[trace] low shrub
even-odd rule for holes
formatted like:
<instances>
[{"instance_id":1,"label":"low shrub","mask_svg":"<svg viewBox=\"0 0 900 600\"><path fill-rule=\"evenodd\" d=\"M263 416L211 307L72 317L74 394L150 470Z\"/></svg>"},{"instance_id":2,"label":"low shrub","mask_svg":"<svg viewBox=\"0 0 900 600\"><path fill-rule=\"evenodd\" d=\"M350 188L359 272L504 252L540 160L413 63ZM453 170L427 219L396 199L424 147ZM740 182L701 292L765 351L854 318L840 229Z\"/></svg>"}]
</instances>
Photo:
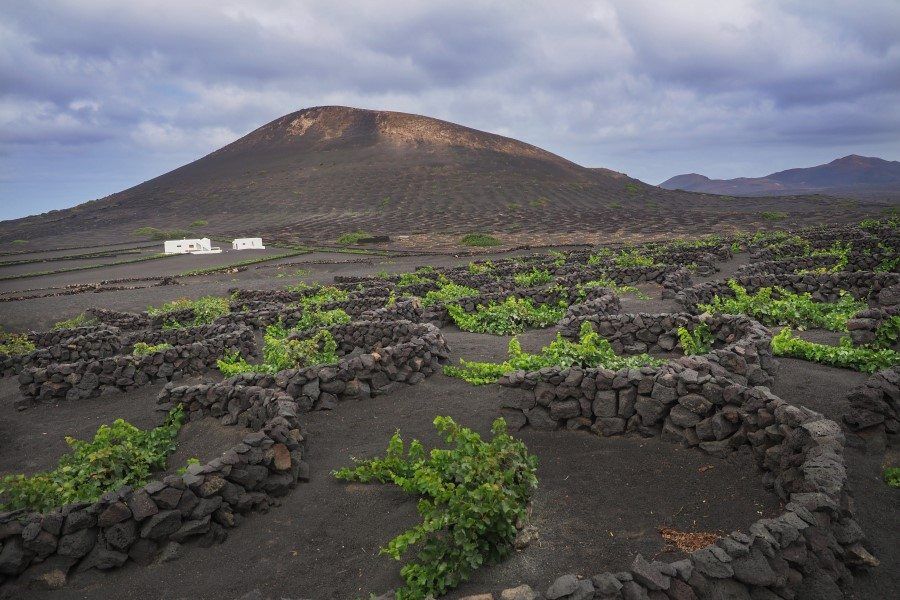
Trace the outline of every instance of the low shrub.
<instances>
[{"instance_id":1,"label":"low shrub","mask_svg":"<svg viewBox=\"0 0 900 600\"><path fill-rule=\"evenodd\" d=\"M230 312L229 299L225 297L206 296L194 300L183 298L168 302L158 307L148 307L147 314L152 317L173 313L188 309L193 309L193 318L186 324L173 319L164 320L163 329L173 329L210 324L217 318Z\"/></svg>"},{"instance_id":2,"label":"low shrub","mask_svg":"<svg viewBox=\"0 0 900 600\"><path fill-rule=\"evenodd\" d=\"M496 382L501 376L516 371L536 371L546 367L558 367L562 368L577 367L587 368L600 367L615 370L627 367L637 368L649 365L658 365L664 362L646 354L623 356L616 354L608 341L595 332L589 322L582 322L578 343L570 341L557 334L557 338L537 354L524 353L517 338L510 340L508 347L508 359L501 363L479 362L460 360L460 366L445 366L443 371L446 375L460 378L474 385L482 385Z\"/></svg>"},{"instance_id":3,"label":"low shrub","mask_svg":"<svg viewBox=\"0 0 900 600\"><path fill-rule=\"evenodd\" d=\"M900 353L889 349L876 349L860 347L854 347L850 339L846 337L842 338L838 346L834 346L810 342L793 336L790 328L785 328L772 338L773 353L777 356L785 356L798 358L818 363L870 373L893 366L900 363Z\"/></svg>"},{"instance_id":4,"label":"low shrub","mask_svg":"<svg viewBox=\"0 0 900 600\"><path fill-rule=\"evenodd\" d=\"M175 450L177 436L184 419L183 407L179 406L171 410L163 424L153 429L142 430L119 418L110 425L101 425L91 442L65 437L73 452L62 455L55 469L29 476L19 474L4 476L0 481L0 497L5 501L0 510L26 509L41 512L73 502L94 502L104 494L127 485L136 488L148 484L152 472L165 468L167 457Z\"/></svg>"},{"instance_id":5,"label":"low shrub","mask_svg":"<svg viewBox=\"0 0 900 600\"><path fill-rule=\"evenodd\" d=\"M7 332L0 328L0 355L19 355L31 353L36 349L35 344L28 338L26 334L18 334Z\"/></svg>"},{"instance_id":6,"label":"low shrub","mask_svg":"<svg viewBox=\"0 0 900 600\"><path fill-rule=\"evenodd\" d=\"M343 245L351 245L355 244L359 242L359 240L372 237L372 234L364 231L357 231L353 232L347 233L338 238L337 243Z\"/></svg>"},{"instance_id":7,"label":"low shrub","mask_svg":"<svg viewBox=\"0 0 900 600\"><path fill-rule=\"evenodd\" d=\"M495 266L493 262L489 260L485 260L487 261L471 262L469 263L468 268L469 273L474 274L488 274L493 270Z\"/></svg>"},{"instance_id":8,"label":"low shrub","mask_svg":"<svg viewBox=\"0 0 900 600\"><path fill-rule=\"evenodd\" d=\"M691 355L706 354L710 352L713 340L713 336L706 323L698 323L691 331L684 327L677 327L677 333L679 338L679 342L685 355Z\"/></svg>"},{"instance_id":9,"label":"low shrub","mask_svg":"<svg viewBox=\"0 0 900 600\"><path fill-rule=\"evenodd\" d=\"M423 521L390 541L380 552L398 560L417 548L416 556L400 569L406 585L395 593L398 600L415 600L442 595L470 578L473 572L483 565L498 562L510 554L517 531L516 523L527 519L527 507L537 483L537 458L529 454L524 443L508 434L506 421L499 417L492 425L492 439L484 442L478 433L458 425L449 416L434 419L434 425L450 448L435 448L427 452L419 440L412 440L407 451L398 431L391 439L384 457L358 461L353 468L344 468L333 472L336 478L347 481L391 483L420 498L417 507Z\"/></svg>"},{"instance_id":10,"label":"low shrub","mask_svg":"<svg viewBox=\"0 0 900 600\"><path fill-rule=\"evenodd\" d=\"M536 267L531 269L531 271L514 275L513 279L517 286L524 287L532 287L549 283L553 280L553 276L548 270L538 269Z\"/></svg>"},{"instance_id":11,"label":"low shrub","mask_svg":"<svg viewBox=\"0 0 900 600\"><path fill-rule=\"evenodd\" d=\"M421 284L432 283L432 280L427 278L416 272L412 273L408 272L400 275L397 284L398 287L403 288Z\"/></svg>"},{"instance_id":12,"label":"low shrub","mask_svg":"<svg viewBox=\"0 0 900 600\"><path fill-rule=\"evenodd\" d=\"M614 258L614 262L616 266L621 268L634 267L652 267L657 265L656 261L651 257L642 254L637 250L629 250L625 249L620 251Z\"/></svg>"},{"instance_id":13,"label":"low shrub","mask_svg":"<svg viewBox=\"0 0 900 600\"><path fill-rule=\"evenodd\" d=\"M482 233L473 233L463 236L460 241L463 245L475 247L488 247L501 245L501 241L498 239L490 235Z\"/></svg>"},{"instance_id":14,"label":"low shrub","mask_svg":"<svg viewBox=\"0 0 900 600\"><path fill-rule=\"evenodd\" d=\"M465 297L472 297L479 294L478 290L473 288L453 283L443 283L438 289L427 292L422 301L423 306L431 306L440 303L445 305Z\"/></svg>"},{"instance_id":15,"label":"low shrub","mask_svg":"<svg viewBox=\"0 0 900 600\"><path fill-rule=\"evenodd\" d=\"M142 342L136 342L134 345L132 354L136 356L143 356L152 354L169 349L173 348L172 344L163 343L152 345Z\"/></svg>"},{"instance_id":16,"label":"low shrub","mask_svg":"<svg viewBox=\"0 0 900 600\"><path fill-rule=\"evenodd\" d=\"M545 304L535 306L531 299L518 299L512 296L500 303L491 302L487 305L479 305L474 313L467 313L458 305L450 303L447 307L450 316L459 328L465 331L503 335L519 333L530 327L544 328L555 323L564 316L566 307L564 301L557 306Z\"/></svg>"},{"instance_id":17,"label":"low shrub","mask_svg":"<svg viewBox=\"0 0 900 600\"><path fill-rule=\"evenodd\" d=\"M785 325L798 328L819 327L834 331L846 331L847 320L868 305L864 302L855 300L849 293L842 291L839 299L836 303L814 302L809 293L797 294L779 287L765 287L752 294L734 280L728 280L728 286L734 292L734 297L715 296L710 303L697 305L701 311L729 314L745 314L769 326Z\"/></svg>"},{"instance_id":18,"label":"low shrub","mask_svg":"<svg viewBox=\"0 0 900 600\"><path fill-rule=\"evenodd\" d=\"M317 309L326 304L334 302L344 301L349 298L349 292L333 286L319 286L315 293L306 296L297 302L292 304L292 306L299 306L305 309L312 310ZM302 284L303 290L298 285L287 288L292 291L302 291L310 288L306 284Z\"/></svg>"},{"instance_id":19,"label":"low shrub","mask_svg":"<svg viewBox=\"0 0 900 600\"><path fill-rule=\"evenodd\" d=\"M875 331L875 339L871 345L877 348L891 348L900 341L900 315L894 315L882 322Z\"/></svg>"},{"instance_id":20,"label":"low shrub","mask_svg":"<svg viewBox=\"0 0 900 600\"><path fill-rule=\"evenodd\" d=\"M189 228L194 229L194 228L203 227L207 225L208 225L208 221L203 219L198 219L189 224Z\"/></svg>"},{"instance_id":21,"label":"low shrub","mask_svg":"<svg viewBox=\"0 0 900 600\"><path fill-rule=\"evenodd\" d=\"M783 220L787 218L787 213L779 211L764 211L759 214L763 219L775 221Z\"/></svg>"},{"instance_id":22,"label":"low shrub","mask_svg":"<svg viewBox=\"0 0 900 600\"><path fill-rule=\"evenodd\" d=\"M889 487L894 488L900 488L900 467L885 467L883 471L883 478L885 482Z\"/></svg>"},{"instance_id":23,"label":"low shrub","mask_svg":"<svg viewBox=\"0 0 900 600\"><path fill-rule=\"evenodd\" d=\"M294 326L294 330L301 331L319 327L326 327L339 324L348 323L351 321L350 315L341 308L323 311L314 306L304 312L299 320Z\"/></svg>"},{"instance_id":24,"label":"low shrub","mask_svg":"<svg viewBox=\"0 0 900 600\"><path fill-rule=\"evenodd\" d=\"M264 335L263 362L259 364L250 364L239 353L227 354L216 362L218 369L227 377L243 373L266 373L273 374L288 369L336 363L338 359L336 341L331 333L324 329L319 331L312 337L300 340L288 339L289 332L280 325L270 325Z\"/></svg>"},{"instance_id":25,"label":"low shrub","mask_svg":"<svg viewBox=\"0 0 900 600\"><path fill-rule=\"evenodd\" d=\"M91 317L83 312L78 315L69 319L55 322L52 327L53 330L70 329L81 327L93 326L98 324L99 320L94 317Z\"/></svg>"}]
</instances>

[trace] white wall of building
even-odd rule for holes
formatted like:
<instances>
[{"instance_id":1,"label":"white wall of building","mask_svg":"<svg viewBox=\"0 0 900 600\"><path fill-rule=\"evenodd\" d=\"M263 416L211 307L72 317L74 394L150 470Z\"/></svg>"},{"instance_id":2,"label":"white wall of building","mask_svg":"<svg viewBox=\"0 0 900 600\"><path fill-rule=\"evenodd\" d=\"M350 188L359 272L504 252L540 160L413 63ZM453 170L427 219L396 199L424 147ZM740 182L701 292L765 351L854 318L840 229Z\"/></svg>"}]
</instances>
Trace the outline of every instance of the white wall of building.
<instances>
[{"instance_id":1,"label":"white wall of building","mask_svg":"<svg viewBox=\"0 0 900 600\"><path fill-rule=\"evenodd\" d=\"M215 251L221 252L221 249L212 249L210 238L201 238L197 239L168 240L164 242L164 252L167 254L192 253L211 253Z\"/></svg>"},{"instance_id":2,"label":"white wall of building","mask_svg":"<svg viewBox=\"0 0 900 600\"><path fill-rule=\"evenodd\" d=\"M265 249L261 238L257 237L258 238L238 238L233 240L232 245L232 249L236 250L253 249Z\"/></svg>"}]
</instances>

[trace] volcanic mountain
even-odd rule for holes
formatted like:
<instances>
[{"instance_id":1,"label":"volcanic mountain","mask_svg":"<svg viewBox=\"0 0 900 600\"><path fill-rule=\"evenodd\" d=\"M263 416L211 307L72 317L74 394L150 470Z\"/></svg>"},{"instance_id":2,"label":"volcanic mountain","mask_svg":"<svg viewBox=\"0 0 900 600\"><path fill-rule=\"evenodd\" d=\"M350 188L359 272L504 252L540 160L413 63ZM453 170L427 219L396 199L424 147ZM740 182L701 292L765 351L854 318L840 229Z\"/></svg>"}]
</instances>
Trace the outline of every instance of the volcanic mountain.
<instances>
[{"instance_id":1,"label":"volcanic mountain","mask_svg":"<svg viewBox=\"0 0 900 600\"><path fill-rule=\"evenodd\" d=\"M742 226L773 206L770 200L728 204L699 195L661 189L608 169L586 168L527 143L432 118L402 113L331 106L303 109L277 119L203 158L119 193L72 208L0 223L0 241L44 238L115 241L127 241L138 228L182 229L198 219L208 223L199 233L225 238L231 235L261 235L270 240L328 242L350 231L363 230L376 234L407 235L429 244L429 237L448 237L474 231L509 234L511 240L538 242L550 234L570 234L571 240L618 236L667 236L680 231L721 230L722 225ZM803 221L822 208L821 201L792 199L792 215Z\"/></svg>"},{"instance_id":2,"label":"volcanic mountain","mask_svg":"<svg viewBox=\"0 0 900 600\"><path fill-rule=\"evenodd\" d=\"M880 158L849 155L826 164L808 168L795 168L755 178L713 179L695 173L675 176L659 185L663 188L673 190L683 190L725 195L748 196L820 193L852 195L867 195L900 192L900 162L884 160Z\"/></svg>"}]
</instances>

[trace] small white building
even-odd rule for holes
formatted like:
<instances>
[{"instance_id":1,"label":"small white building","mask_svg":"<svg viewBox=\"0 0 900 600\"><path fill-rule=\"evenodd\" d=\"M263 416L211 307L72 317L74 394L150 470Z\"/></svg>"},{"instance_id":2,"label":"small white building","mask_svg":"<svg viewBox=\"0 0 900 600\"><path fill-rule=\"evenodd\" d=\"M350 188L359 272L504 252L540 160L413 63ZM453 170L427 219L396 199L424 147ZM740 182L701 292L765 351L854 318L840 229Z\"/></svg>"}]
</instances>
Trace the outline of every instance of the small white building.
<instances>
[{"instance_id":1,"label":"small white building","mask_svg":"<svg viewBox=\"0 0 900 600\"><path fill-rule=\"evenodd\" d=\"M207 238L199 239L168 240L164 242L164 252L167 254L206 254L221 253L221 248L211 246L211 240Z\"/></svg>"},{"instance_id":2,"label":"small white building","mask_svg":"<svg viewBox=\"0 0 900 600\"><path fill-rule=\"evenodd\" d=\"M257 237L255 238L238 238L233 240L232 245L232 250L259 249L265 249L265 246L263 245L262 238Z\"/></svg>"}]
</instances>

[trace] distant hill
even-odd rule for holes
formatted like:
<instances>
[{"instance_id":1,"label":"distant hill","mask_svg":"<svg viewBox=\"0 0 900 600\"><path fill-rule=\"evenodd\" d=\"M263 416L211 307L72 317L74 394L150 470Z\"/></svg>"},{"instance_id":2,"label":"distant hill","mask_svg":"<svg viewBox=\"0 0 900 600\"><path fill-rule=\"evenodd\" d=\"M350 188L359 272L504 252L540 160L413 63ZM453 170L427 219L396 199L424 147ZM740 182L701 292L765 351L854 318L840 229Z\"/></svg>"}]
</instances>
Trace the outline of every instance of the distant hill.
<instances>
[{"instance_id":1,"label":"distant hill","mask_svg":"<svg viewBox=\"0 0 900 600\"><path fill-rule=\"evenodd\" d=\"M826 164L808 168L796 168L778 172L757 178L713 179L694 173L675 176L660 184L663 189L692 191L724 195L751 196L820 193L845 195L874 194L881 192L900 192L900 162L884 160L880 158L849 155Z\"/></svg>"},{"instance_id":2,"label":"distant hill","mask_svg":"<svg viewBox=\"0 0 900 600\"><path fill-rule=\"evenodd\" d=\"M451 242L463 233L475 231L506 233L525 244L549 241L548 234L563 234L574 240L613 240L624 236L661 237L767 224L759 215L766 210L781 210L776 200L725 204L714 198L652 186L610 169L584 167L524 142L424 116L335 106L307 108L278 118L205 157L119 193L72 208L0 223L0 243L13 240L122 241L137 239L133 233L137 228L183 229L195 221L207 222L196 233L224 238L234 235L262 235L266 240L330 242L351 231L410 236L431 247L435 235ZM823 208L821 199L809 198L807 202L792 199L790 219L800 222L818 218ZM860 210L830 211L828 219L850 218Z\"/></svg>"}]
</instances>

